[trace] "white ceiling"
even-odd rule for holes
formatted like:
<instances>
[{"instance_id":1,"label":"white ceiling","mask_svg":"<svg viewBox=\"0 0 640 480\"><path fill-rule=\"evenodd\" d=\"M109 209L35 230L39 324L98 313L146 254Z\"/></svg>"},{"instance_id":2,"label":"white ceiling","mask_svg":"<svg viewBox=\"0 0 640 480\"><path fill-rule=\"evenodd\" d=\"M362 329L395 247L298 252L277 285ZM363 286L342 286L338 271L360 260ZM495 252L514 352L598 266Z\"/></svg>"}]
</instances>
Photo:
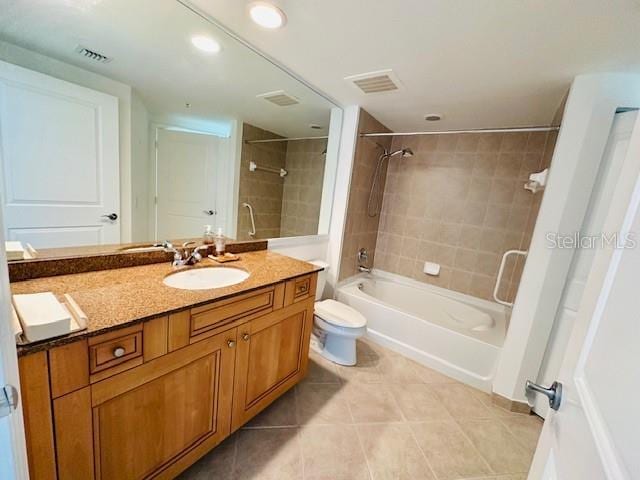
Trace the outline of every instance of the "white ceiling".
<instances>
[{"instance_id":1,"label":"white ceiling","mask_svg":"<svg viewBox=\"0 0 640 480\"><path fill-rule=\"evenodd\" d=\"M632 0L272 0L288 15L288 23L279 31L264 30L250 22L247 13L248 0L189 0L224 25L344 105L360 104L394 131L457 128L471 128L549 124L576 74L607 71L640 72L640 2ZM393 93L363 95L342 79L347 75L392 68L405 88ZM444 119L438 123L425 123L423 115L431 112L443 113Z\"/></svg>"},{"instance_id":2,"label":"white ceiling","mask_svg":"<svg viewBox=\"0 0 640 480\"><path fill-rule=\"evenodd\" d=\"M327 133L331 103L209 22L174 0L0 0L0 39L131 85L142 97L147 108L159 118L179 118L191 124L204 122L218 123L237 118L285 136L315 136ZM208 55L194 48L190 40L193 34L206 34L215 38L222 46L222 51L215 55ZM282 89L298 98L301 104L285 107L278 107L255 95ZM102 64L83 58L74 51L78 44L112 57L113 62ZM311 123L322 125L324 130L309 129Z\"/></svg>"}]
</instances>

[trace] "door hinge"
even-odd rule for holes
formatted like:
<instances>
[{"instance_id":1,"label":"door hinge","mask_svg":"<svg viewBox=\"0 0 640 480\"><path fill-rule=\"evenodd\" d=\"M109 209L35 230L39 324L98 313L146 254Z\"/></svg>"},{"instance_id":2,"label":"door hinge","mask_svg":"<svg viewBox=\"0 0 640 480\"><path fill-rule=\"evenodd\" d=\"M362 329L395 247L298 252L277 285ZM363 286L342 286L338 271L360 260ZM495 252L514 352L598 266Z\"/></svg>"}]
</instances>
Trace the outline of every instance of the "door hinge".
<instances>
[{"instance_id":1,"label":"door hinge","mask_svg":"<svg viewBox=\"0 0 640 480\"><path fill-rule=\"evenodd\" d=\"M4 417L9 415L17 408L19 400L19 396L16 388L11 385L4 385L0 390L0 417Z\"/></svg>"}]
</instances>

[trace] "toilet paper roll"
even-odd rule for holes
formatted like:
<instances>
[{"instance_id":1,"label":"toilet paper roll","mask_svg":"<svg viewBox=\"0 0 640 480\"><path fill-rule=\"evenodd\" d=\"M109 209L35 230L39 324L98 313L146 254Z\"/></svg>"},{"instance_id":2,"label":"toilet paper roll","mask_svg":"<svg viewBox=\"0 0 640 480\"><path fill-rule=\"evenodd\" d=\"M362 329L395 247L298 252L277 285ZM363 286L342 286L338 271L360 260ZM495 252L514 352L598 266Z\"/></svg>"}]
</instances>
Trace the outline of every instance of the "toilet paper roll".
<instances>
[{"instance_id":1,"label":"toilet paper roll","mask_svg":"<svg viewBox=\"0 0 640 480\"><path fill-rule=\"evenodd\" d=\"M439 275L440 271L440 265L436 263L430 262L425 262L424 265L423 272L428 275L437 276Z\"/></svg>"}]
</instances>

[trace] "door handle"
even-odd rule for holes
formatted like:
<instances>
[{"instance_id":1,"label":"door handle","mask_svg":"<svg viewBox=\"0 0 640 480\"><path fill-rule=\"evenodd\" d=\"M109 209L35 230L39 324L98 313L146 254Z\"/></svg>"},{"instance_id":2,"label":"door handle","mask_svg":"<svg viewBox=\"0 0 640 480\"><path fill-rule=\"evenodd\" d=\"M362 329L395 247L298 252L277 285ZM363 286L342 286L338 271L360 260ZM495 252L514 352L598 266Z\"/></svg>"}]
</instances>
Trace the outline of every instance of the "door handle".
<instances>
[{"instance_id":1,"label":"door handle","mask_svg":"<svg viewBox=\"0 0 640 480\"><path fill-rule=\"evenodd\" d=\"M208 209L210 210L203 210L203 213L210 216L215 215L218 213L214 210Z\"/></svg>"},{"instance_id":2,"label":"door handle","mask_svg":"<svg viewBox=\"0 0 640 480\"><path fill-rule=\"evenodd\" d=\"M560 382L554 381L549 388L544 387L528 380L526 381L525 392L531 392L540 393L546 396L549 400L549 404L550 408L557 411L559 408L562 400L563 388L562 384Z\"/></svg>"},{"instance_id":3,"label":"door handle","mask_svg":"<svg viewBox=\"0 0 640 480\"><path fill-rule=\"evenodd\" d=\"M114 221L118 219L118 215L116 213L113 213L109 214L101 215L101 218L107 218L112 221Z\"/></svg>"}]
</instances>

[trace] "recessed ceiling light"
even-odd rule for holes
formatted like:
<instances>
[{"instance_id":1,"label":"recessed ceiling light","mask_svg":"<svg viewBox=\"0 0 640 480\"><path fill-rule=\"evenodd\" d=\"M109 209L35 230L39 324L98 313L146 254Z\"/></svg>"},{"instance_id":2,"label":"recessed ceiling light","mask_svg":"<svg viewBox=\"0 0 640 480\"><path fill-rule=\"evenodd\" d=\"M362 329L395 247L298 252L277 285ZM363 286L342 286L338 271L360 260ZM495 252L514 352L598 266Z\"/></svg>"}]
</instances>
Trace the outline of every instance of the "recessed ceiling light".
<instances>
[{"instance_id":1,"label":"recessed ceiling light","mask_svg":"<svg viewBox=\"0 0 640 480\"><path fill-rule=\"evenodd\" d=\"M191 39L193 45L200 50L209 53L217 53L221 50L221 46L217 41L210 37L205 35L194 35Z\"/></svg>"},{"instance_id":2,"label":"recessed ceiling light","mask_svg":"<svg viewBox=\"0 0 640 480\"><path fill-rule=\"evenodd\" d=\"M249 8L249 15L254 22L260 26L269 29L277 29L282 27L286 22L286 16L283 11L271 3L259 1L251 4Z\"/></svg>"},{"instance_id":3,"label":"recessed ceiling light","mask_svg":"<svg viewBox=\"0 0 640 480\"><path fill-rule=\"evenodd\" d=\"M425 115L425 117L424 117L426 121L438 121L442 119L442 115L437 113L432 113Z\"/></svg>"}]
</instances>

